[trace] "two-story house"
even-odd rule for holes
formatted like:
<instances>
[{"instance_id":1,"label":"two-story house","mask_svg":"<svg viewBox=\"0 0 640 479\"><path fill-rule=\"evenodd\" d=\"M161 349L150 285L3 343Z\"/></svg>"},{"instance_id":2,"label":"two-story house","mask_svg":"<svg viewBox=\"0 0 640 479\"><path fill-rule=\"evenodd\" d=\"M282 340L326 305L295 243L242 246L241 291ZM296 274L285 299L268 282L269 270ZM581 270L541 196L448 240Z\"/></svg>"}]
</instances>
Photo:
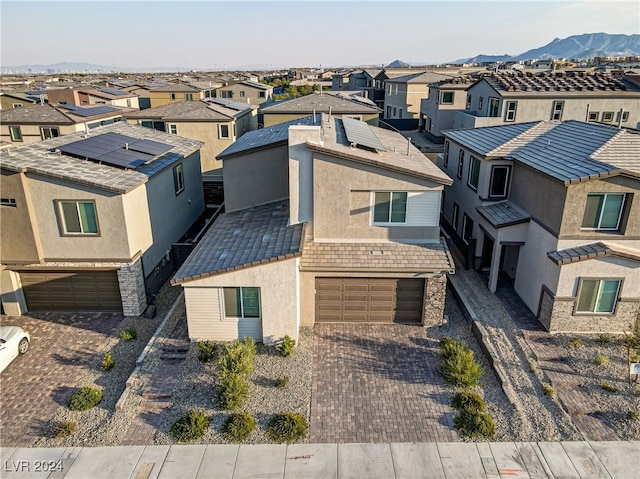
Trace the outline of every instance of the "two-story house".
<instances>
[{"instance_id":1,"label":"two-story house","mask_svg":"<svg viewBox=\"0 0 640 479\"><path fill-rule=\"evenodd\" d=\"M147 297L155 293L176 267L172 247L204 211L199 151L202 143L150 129L120 122L85 132L74 133L21 147L0 151L2 194L0 206L0 292L4 313L18 315L30 311L120 311L129 316L141 315L147 305Z\"/></svg>"},{"instance_id":2,"label":"two-story house","mask_svg":"<svg viewBox=\"0 0 640 479\"><path fill-rule=\"evenodd\" d=\"M536 121L557 120L561 121L572 120L608 124L636 129L640 128L640 86L624 76L580 71L570 71L547 73L539 73L514 71L493 73L484 76L471 83L466 79L453 79L451 86L441 81L436 86L440 95L431 95L421 103L421 114L428 136L442 139L444 130L470 128ZM442 95L452 95L454 103L442 102ZM466 84L466 94L456 85Z\"/></svg>"},{"instance_id":3,"label":"two-story house","mask_svg":"<svg viewBox=\"0 0 640 479\"><path fill-rule=\"evenodd\" d=\"M103 86L98 86L94 87L84 87L61 89L51 89L47 90L47 97L50 104L65 104L78 106L97 105L109 105L118 107L139 109L138 97L133 93L115 88L111 88Z\"/></svg>"},{"instance_id":4,"label":"two-story house","mask_svg":"<svg viewBox=\"0 0 640 479\"><path fill-rule=\"evenodd\" d=\"M163 85L147 88L150 108L156 108L167 104L185 101L199 100L204 99L207 91L184 83L168 83Z\"/></svg>"},{"instance_id":5,"label":"two-story house","mask_svg":"<svg viewBox=\"0 0 640 479\"><path fill-rule=\"evenodd\" d=\"M216 98L231 100L259 106L263 105L273 100L273 87L269 85L253 81L244 80L242 81L228 82L227 84L216 89L214 93Z\"/></svg>"},{"instance_id":6,"label":"two-story house","mask_svg":"<svg viewBox=\"0 0 640 479\"><path fill-rule=\"evenodd\" d=\"M562 122L546 121L462 130L445 131L444 153L437 160L438 166L455 179L453 185L446 189L442 212L443 224L461 250L467 253L468 265L488 272L488 288L496 291L499 274L510 279L517 294L549 331L627 331L636 320L640 301L640 205L636 197L640 188L640 133L598 124L574 121Z\"/></svg>"},{"instance_id":7,"label":"two-story house","mask_svg":"<svg viewBox=\"0 0 640 479\"><path fill-rule=\"evenodd\" d=\"M421 99L428 97L430 84L443 80L451 76L432 72L421 72L398 77L389 78L384 81L385 88L384 109L384 115L385 119L418 119L420 114Z\"/></svg>"},{"instance_id":8,"label":"two-story house","mask_svg":"<svg viewBox=\"0 0 640 479\"><path fill-rule=\"evenodd\" d=\"M269 128L248 133L240 142L244 143L244 154L235 146L235 154L223 153L226 175L236 172L243 178L224 184L226 189L243 182L243 195L230 196L227 211L209 230L173 278L172 284L184 287L190 338L228 340L249 336L269 344L287 335L297 339L299 327L317 322L403 322L432 325L442 320L447 275L454 267L446 243L440 238L439 209L442 189L452 181L400 134L371 126L359 120L322 115L316 122L292 125L269 136ZM280 145L286 131L286 146ZM263 159L267 164L256 167Z\"/></svg>"}]
</instances>

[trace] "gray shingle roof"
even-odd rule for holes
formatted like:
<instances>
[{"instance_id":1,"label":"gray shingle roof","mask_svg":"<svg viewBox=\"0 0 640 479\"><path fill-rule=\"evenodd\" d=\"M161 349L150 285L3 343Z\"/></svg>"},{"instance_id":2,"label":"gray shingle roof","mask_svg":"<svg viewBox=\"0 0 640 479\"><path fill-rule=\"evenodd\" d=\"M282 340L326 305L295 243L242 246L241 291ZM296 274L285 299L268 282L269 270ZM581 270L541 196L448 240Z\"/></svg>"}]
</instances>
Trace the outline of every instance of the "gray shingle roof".
<instances>
[{"instance_id":1,"label":"gray shingle roof","mask_svg":"<svg viewBox=\"0 0 640 479\"><path fill-rule=\"evenodd\" d=\"M134 111L125 115L126 118L137 119L160 119L168 121L175 120L225 121L241 116L245 112L229 108L215 103L211 103L201 100L194 101L184 101L167 104L158 107Z\"/></svg>"},{"instance_id":2,"label":"gray shingle roof","mask_svg":"<svg viewBox=\"0 0 640 479\"><path fill-rule=\"evenodd\" d=\"M264 114L289 113L306 113L311 114L315 108L316 113L329 113L330 106L333 114L378 114L381 110L377 107L364 104L358 101L329 94L321 94L316 93L302 97L296 98L270 106L261 109Z\"/></svg>"},{"instance_id":3,"label":"gray shingle roof","mask_svg":"<svg viewBox=\"0 0 640 479\"><path fill-rule=\"evenodd\" d=\"M461 145L483 156L487 156L496 149L501 146L528 131L540 122L528 122L515 124L459 130L443 130L444 136Z\"/></svg>"},{"instance_id":4,"label":"gray shingle roof","mask_svg":"<svg viewBox=\"0 0 640 479\"><path fill-rule=\"evenodd\" d=\"M547 255L555 264L562 265L613 255L620 256L635 260L640 262L640 251L618 247L619 246L611 245L601 242L572 247L561 250L548 252Z\"/></svg>"},{"instance_id":5,"label":"gray shingle roof","mask_svg":"<svg viewBox=\"0 0 640 479\"><path fill-rule=\"evenodd\" d=\"M448 272L455 269L453 260L445 242L441 241L436 243L412 244L386 242L352 243L326 243L310 241L304 243L304 248L300 264L300 271L362 271L371 272L383 270L393 272Z\"/></svg>"},{"instance_id":6,"label":"gray shingle roof","mask_svg":"<svg viewBox=\"0 0 640 479\"><path fill-rule=\"evenodd\" d=\"M530 216L514 204L509 201L496 203L485 206L479 207L476 209L483 217L487 219L494 228L504 227L526 222L530 220Z\"/></svg>"},{"instance_id":7,"label":"gray shingle roof","mask_svg":"<svg viewBox=\"0 0 640 479\"><path fill-rule=\"evenodd\" d=\"M38 104L36 105L30 105L25 107L2 111L0 118L0 122L4 124L17 124L15 125L34 124L71 125L85 122L94 119L118 116L132 110L128 108L121 108L110 106L75 107L75 106L66 107L62 105L55 107L49 104ZM79 114L74 114L74 108Z\"/></svg>"},{"instance_id":8,"label":"gray shingle roof","mask_svg":"<svg viewBox=\"0 0 640 479\"><path fill-rule=\"evenodd\" d=\"M200 242L171 280L174 285L223 273L300 256L302 250L303 224L287 226L289 218L289 201L280 201L224 214L217 220L205 234Z\"/></svg>"},{"instance_id":9,"label":"gray shingle roof","mask_svg":"<svg viewBox=\"0 0 640 479\"><path fill-rule=\"evenodd\" d=\"M136 138L152 140L174 146L171 150L157 157L149 163L134 170L129 170L51 152L59 147L85 138L86 134L81 132L66 135L39 142L0 151L0 166L11 171L24 171L36 173L110 191L121 195L145 182L160 170L200 149L202 142L196 141L146 128L127 124L122 121L90 130L91 137L110 132L118 133Z\"/></svg>"}]
</instances>

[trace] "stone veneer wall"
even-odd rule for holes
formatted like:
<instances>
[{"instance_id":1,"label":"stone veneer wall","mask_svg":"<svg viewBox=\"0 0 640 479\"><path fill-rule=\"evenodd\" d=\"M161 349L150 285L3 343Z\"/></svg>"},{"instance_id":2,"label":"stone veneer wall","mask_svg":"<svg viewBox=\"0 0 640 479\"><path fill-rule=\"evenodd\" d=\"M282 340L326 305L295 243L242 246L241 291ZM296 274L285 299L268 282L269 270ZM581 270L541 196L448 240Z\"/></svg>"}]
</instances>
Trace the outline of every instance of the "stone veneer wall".
<instances>
[{"instance_id":1,"label":"stone veneer wall","mask_svg":"<svg viewBox=\"0 0 640 479\"><path fill-rule=\"evenodd\" d=\"M447 279L445 274L432 277L425 279L424 306L422 325L426 327L441 324L443 320L445 304Z\"/></svg>"},{"instance_id":2,"label":"stone veneer wall","mask_svg":"<svg viewBox=\"0 0 640 479\"><path fill-rule=\"evenodd\" d=\"M574 298L568 299L554 299L548 320L548 330L555 332L619 332L631 330L634 328L640 306L640 301L633 300L631 301L620 300L617 305L615 315L605 315L573 314L575 302ZM547 323L543 323L547 328Z\"/></svg>"},{"instance_id":3,"label":"stone veneer wall","mask_svg":"<svg viewBox=\"0 0 640 479\"><path fill-rule=\"evenodd\" d=\"M124 316L138 316L142 314L147 305L144 278L141 257L132 263L124 265L117 271Z\"/></svg>"}]
</instances>

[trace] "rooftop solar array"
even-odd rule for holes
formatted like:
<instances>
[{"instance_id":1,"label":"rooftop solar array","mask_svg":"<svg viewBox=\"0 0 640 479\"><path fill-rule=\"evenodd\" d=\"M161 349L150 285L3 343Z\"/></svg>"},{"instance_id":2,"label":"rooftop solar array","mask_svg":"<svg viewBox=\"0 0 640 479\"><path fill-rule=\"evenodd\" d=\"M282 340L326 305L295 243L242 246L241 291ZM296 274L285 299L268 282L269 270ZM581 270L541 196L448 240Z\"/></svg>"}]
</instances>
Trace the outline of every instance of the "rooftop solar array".
<instances>
[{"instance_id":1,"label":"rooftop solar array","mask_svg":"<svg viewBox=\"0 0 640 479\"><path fill-rule=\"evenodd\" d=\"M342 120L348 142L354 144L380 151L386 151L386 149L368 124L359 120L343 117Z\"/></svg>"},{"instance_id":2,"label":"rooftop solar array","mask_svg":"<svg viewBox=\"0 0 640 479\"><path fill-rule=\"evenodd\" d=\"M134 169L150 161L157 156L170 150L174 146L150 140L143 140L116 133L110 132L100 135L87 138L66 145L62 145L56 148L65 154L127 169Z\"/></svg>"},{"instance_id":3,"label":"rooftop solar array","mask_svg":"<svg viewBox=\"0 0 640 479\"><path fill-rule=\"evenodd\" d=\"M68 110L75 115L85 117L93 116L102 114L116 112L120 110L114 107L105 105L101 106L89 107L81 107L73 105L67 104L62 104L57 106Z\"/></svg>"},{"instance_id":4,"label":"rooftop solar array","mask_svg":"<svg viewBox=\"0 0 640 479\"><path fill-rule=\"evenodd\" d=\"M97 89L102 92L117 96L125 95L129 95L129 93L125 91L120 90L106 87L98 87Z\"/></svg>"}]
</instances>

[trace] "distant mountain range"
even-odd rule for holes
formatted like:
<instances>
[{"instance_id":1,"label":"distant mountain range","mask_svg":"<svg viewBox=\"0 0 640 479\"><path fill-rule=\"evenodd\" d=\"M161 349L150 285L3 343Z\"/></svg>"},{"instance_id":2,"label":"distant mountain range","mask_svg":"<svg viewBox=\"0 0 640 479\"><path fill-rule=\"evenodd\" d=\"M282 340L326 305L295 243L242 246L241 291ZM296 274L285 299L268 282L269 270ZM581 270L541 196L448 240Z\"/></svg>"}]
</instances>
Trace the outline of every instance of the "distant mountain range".
<instances>
[{"instance_id":1,"label":"distant mountain range","mask_svg":"<svg viewBox=\"0 0 640 479\"><path fill-rule=\"evenodd\" d=\"M10 72L15 73L114 73L118 72L127 73L142 73L165 72L180 72L189 71L192 69L179 67L152 67L148 68L140 67L120 67L78 62L62 62L48 65L39 64L12 66L2 66L1 73L6 73Z\"/></svg>"}]
</instances>

